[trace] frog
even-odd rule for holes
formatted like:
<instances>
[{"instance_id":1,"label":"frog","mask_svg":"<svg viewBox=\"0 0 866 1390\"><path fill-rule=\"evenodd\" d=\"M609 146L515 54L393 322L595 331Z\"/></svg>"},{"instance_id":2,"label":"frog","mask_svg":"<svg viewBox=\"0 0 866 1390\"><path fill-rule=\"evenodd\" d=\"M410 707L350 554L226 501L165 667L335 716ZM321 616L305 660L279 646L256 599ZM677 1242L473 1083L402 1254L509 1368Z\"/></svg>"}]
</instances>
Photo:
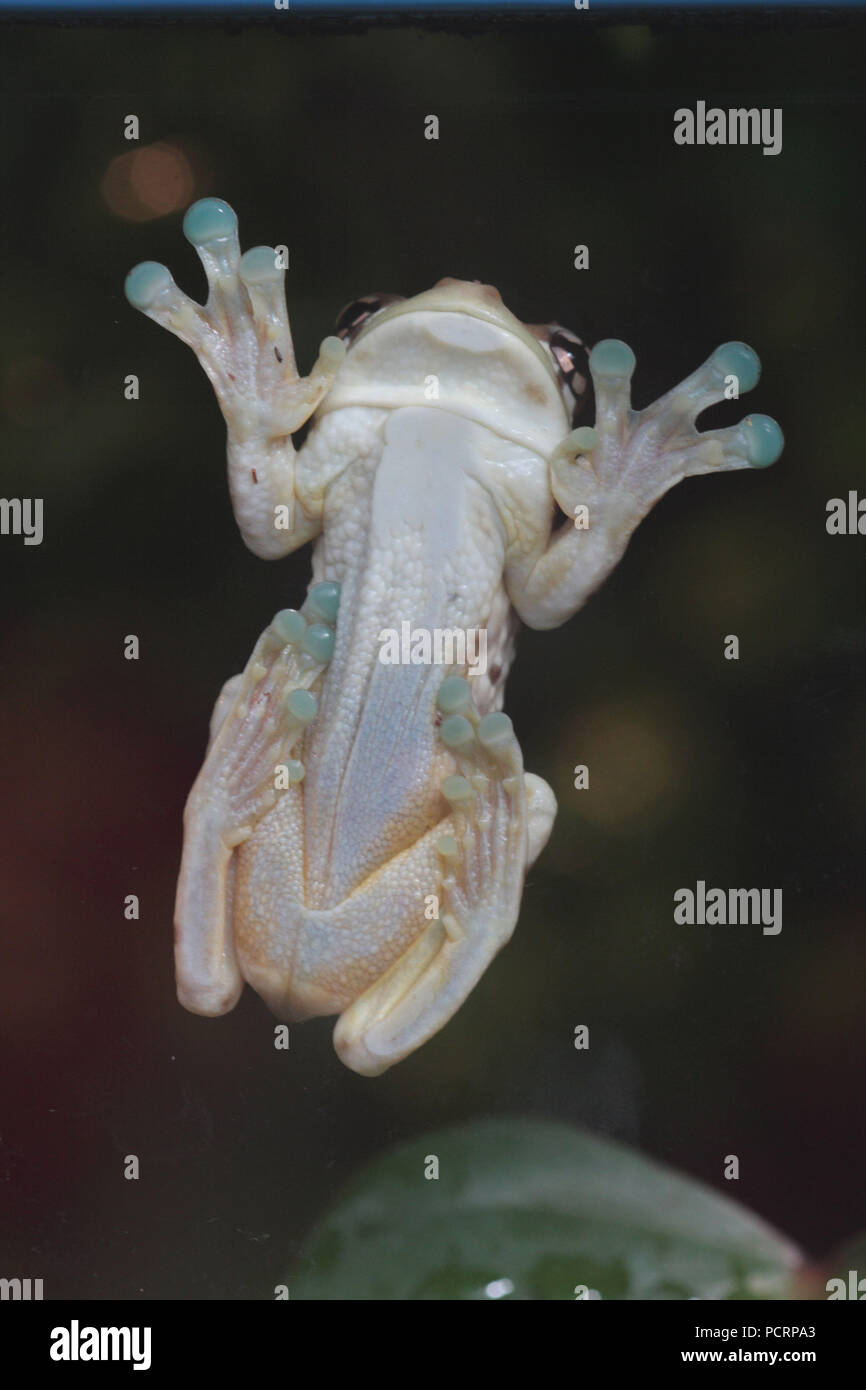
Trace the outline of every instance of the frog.
<instances>
[{"instance_id":1,"label":"frog","mask_svg":"<svg viewBox=\"0 0 866 1390\"><path fill-rule=\"evenodd\" d=\"M311 582L300 608L280 608L259 636L245 670L227 681L214 707L206 756L187 800L175 912L177 998L191 1012L213 1018L234 1008L247 982L286 1023L335 1014L334 1049L348 1069L376 1077L426 1043L451 1019L515 930L526 876L551 835L558 804L549 783L527 770L503 697L519 626L550 630L570 619L619 562L637 525L674 483L693 475L767 466L782 452L783 434L773 418L752 413L736 425L699 432L696 419L712 404L756 386L761 363L746 343L726 342L682 382L642 410L631 407L635 353L622 339L602 339L590 349L559 323L523 324L491 285L447 277L413 297L368 295L345 310L306 377L298 372L286 302L284 248L260 246L241 253L237 215L222 199L204 198L187 210L183 229L203 264L209 291L204 306L185 294L164 265L146 261L129 272L124 289L130 303L192 348L212 384L226 424L229 490L240 535L253 554L272 561L312 542ZM383 661L383 636L408 623L413 631L484 631L487 660L473 664L458 645L430 660ZM594 424L575 425L592 381Z\"/></svg>"}]
</instances>

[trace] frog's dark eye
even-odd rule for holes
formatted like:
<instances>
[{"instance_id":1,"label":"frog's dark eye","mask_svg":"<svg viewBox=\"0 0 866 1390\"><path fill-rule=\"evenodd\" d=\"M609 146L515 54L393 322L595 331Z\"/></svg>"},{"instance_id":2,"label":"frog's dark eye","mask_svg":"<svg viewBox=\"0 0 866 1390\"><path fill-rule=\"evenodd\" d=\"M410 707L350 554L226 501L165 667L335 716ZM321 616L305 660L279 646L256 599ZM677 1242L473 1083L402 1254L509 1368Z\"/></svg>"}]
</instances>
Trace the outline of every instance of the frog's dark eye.
<instances>
[{"instance_id":1,"label":"frog's dark eye","mask_svg":"<svg viewBox=\"0 0 866 1390\"><path fill-rule=\"evenodd\" d=\"M552 357L562 386L572 405L572 419L577 417L584 402L588 382L587 349L580 338L572 331L556 323L548 324L542 340Z\"/></svg>"},{"instance_id":2,"label":"frog's dark eye","mask_svg":"<svg viewBox=\"0 0 866 1390\"><path fill-rule=\"evenodd\" d=\"M347 305L339 314L336 323L336 335L348 343L354 339L369 319L391 304L401 301L405 296L386 293L371 293Z\"/></svg>"},{"instance_id":3,"label":"frog's dark eye","mask_svg":"<svg viewBox=\"0 0 866 1390\"><path fill-rule=\"evenodd\" d=\"M577 415L587 388L587 350L581 339L572 331L555 322L546 324L525 324L526 328L536 337L550 355L567 398L571 398L573 413Z\"/></svg>"},{"instance_id":4,"label":"frog's dark eye","mask_svg":"<svg viewBox=\"0 0 866 1390\"><path fill-rule=\"evenodd\" d=\"M586 348L578 336L569 330L558 325L551 325L548 346L557 366L560 377L564 384L568 386L577 400L586 390L586 379L577 368L586 361Z\"/></svg>"}]
</instances>

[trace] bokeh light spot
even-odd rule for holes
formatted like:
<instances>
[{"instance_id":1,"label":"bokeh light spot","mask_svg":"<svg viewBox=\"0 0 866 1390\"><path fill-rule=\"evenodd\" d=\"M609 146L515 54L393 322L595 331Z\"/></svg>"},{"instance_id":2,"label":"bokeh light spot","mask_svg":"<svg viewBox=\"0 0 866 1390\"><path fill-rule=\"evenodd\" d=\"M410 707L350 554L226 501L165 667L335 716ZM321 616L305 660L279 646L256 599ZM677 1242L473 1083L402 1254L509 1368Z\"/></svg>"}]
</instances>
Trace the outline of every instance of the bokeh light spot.
<instances>
[{"instance_id":1,"label":"bokeh light spot","mask_svg":"<svg viewBox=\"0 0 866 1390\"><path fill-rule=\"evenodd\" d=\"M120 155L111 161L103 177L101 187L102 196L112 212L129 221L142 222L156 219L185 208L195 197L196 179L190 158L178 144L159 142Z\"/></svg>"},{"instance_id":2,"label":"bokeh light spot","mask_svg":"<svg viewBox=\"0 0 866 1390\"><path fill-rule=\"evenodd\" d=\"M596 709L579 731L580 762L590 767L590 791L580 794L577 805L580 815L606 829L621 828L630 822L641 821L677 800L681 789L677 769L683 764L683 755L675 736L675 718L671 716L670 723L628 702L613 700Z\"/></svg>"}]
</instances>

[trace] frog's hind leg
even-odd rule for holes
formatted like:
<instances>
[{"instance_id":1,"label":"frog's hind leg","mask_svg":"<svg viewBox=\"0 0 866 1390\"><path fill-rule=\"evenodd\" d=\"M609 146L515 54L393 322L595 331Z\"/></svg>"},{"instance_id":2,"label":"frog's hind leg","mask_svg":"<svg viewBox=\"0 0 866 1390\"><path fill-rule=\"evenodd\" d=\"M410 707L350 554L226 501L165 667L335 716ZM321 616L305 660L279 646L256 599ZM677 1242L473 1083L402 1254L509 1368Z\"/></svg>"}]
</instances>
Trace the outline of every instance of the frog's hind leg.
<instances>
[{"instance_id":1,"label":"frog's hind leg","mask_svg":"<svg viewBox=\"0 0 866 1390\"><path fill-rule=\"evenodd\" d=\"M524 773L527 807L527 827L528 843L526 868L532 866L546 845L552 831L557 809L557 804L553 789L539 775Z\"/></svg>"},{"instance_id":2,"label":"frog's hind leg","mask_svg":"<svg viewBox=\"0 0 866 1390\"><path fill-rule=\"evenodd\" d=\"M325 582L313 586L302 611L282 610L262 634L242 675L227 682L217 702L211 722L211 739L205 761L188 799L184 815L184 847L175 908L175 950L178 998L190 1011L211 1016L230 1010L238 1000L243 984L236 956L232 925L232 907L235 849L247 840L281 794L290 795L305 773L298 756L306 727L316 716L318 692L335 644L334 626L339 600L339 585Z\"/></svg>"},{"instance_id":3,"label":"frog's hind leg","mask_svg":"<svg viewBox=\"0 0 866 1390\"><path fill-rule=\"evenodd\" d=\"M239 673L225 682L216 703L210 720L209 733L208 752L227 717L236 702L243 679L243 673Z\"/></svg>"},{"instance_id":4,"label":"frog's hind leg","mask_svg":"<svg viewBox=\"0 0 866 1390\"><path fill-rule=\"evenodd\" d=\"M453 833L441 836L437 846L442 866L438 916L382 977L341 1014L334 1032L334 1047L347 1066L364 1075L377 1075L414 1050L445 1024L468 995L496 953L509 940L517 920L525 870L543 848L552 827L556 806L552 790L538 777L524 777L520 747L507 716L497 712L479 718L467 682L455 676L444 682L439 694L439 709L445 716L439 734L453 754L460 772L443 783L443 793L453 809L448 824Z\"/></svg>"}]
</instances>

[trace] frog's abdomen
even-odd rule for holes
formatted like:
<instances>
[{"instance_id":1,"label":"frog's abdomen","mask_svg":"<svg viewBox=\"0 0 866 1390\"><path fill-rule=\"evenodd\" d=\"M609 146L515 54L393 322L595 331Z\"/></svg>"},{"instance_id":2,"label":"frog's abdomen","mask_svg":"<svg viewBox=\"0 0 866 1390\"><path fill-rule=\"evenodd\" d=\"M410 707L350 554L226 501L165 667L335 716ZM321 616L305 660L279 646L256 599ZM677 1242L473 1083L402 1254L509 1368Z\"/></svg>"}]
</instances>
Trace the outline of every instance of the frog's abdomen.
<instances>
[{"instance_id":1,"label":"frog's abdomen","mask_svg":"<svg viewBox=\"0 0 866 1390\"><path fill-rule=\"evenodd\" d=\"M406 849L447 812L439 788L454 765L437 736L435 698L444 676L466 667L382 662L383 633L426 632L486 629L488 667L506 664L513 624L502 584L505 537L503 526L483 479L483 427L444 410L414 407L392 411L384 427L384 447L362 498L347 485L344 502L326 525L323 557L317 555L316 578L337 578L342 584L335 653L327 674L318 716L306 736L304 798L306 900L309 907L332 907L390 859Z\"/></svg>"}]
</instances>

